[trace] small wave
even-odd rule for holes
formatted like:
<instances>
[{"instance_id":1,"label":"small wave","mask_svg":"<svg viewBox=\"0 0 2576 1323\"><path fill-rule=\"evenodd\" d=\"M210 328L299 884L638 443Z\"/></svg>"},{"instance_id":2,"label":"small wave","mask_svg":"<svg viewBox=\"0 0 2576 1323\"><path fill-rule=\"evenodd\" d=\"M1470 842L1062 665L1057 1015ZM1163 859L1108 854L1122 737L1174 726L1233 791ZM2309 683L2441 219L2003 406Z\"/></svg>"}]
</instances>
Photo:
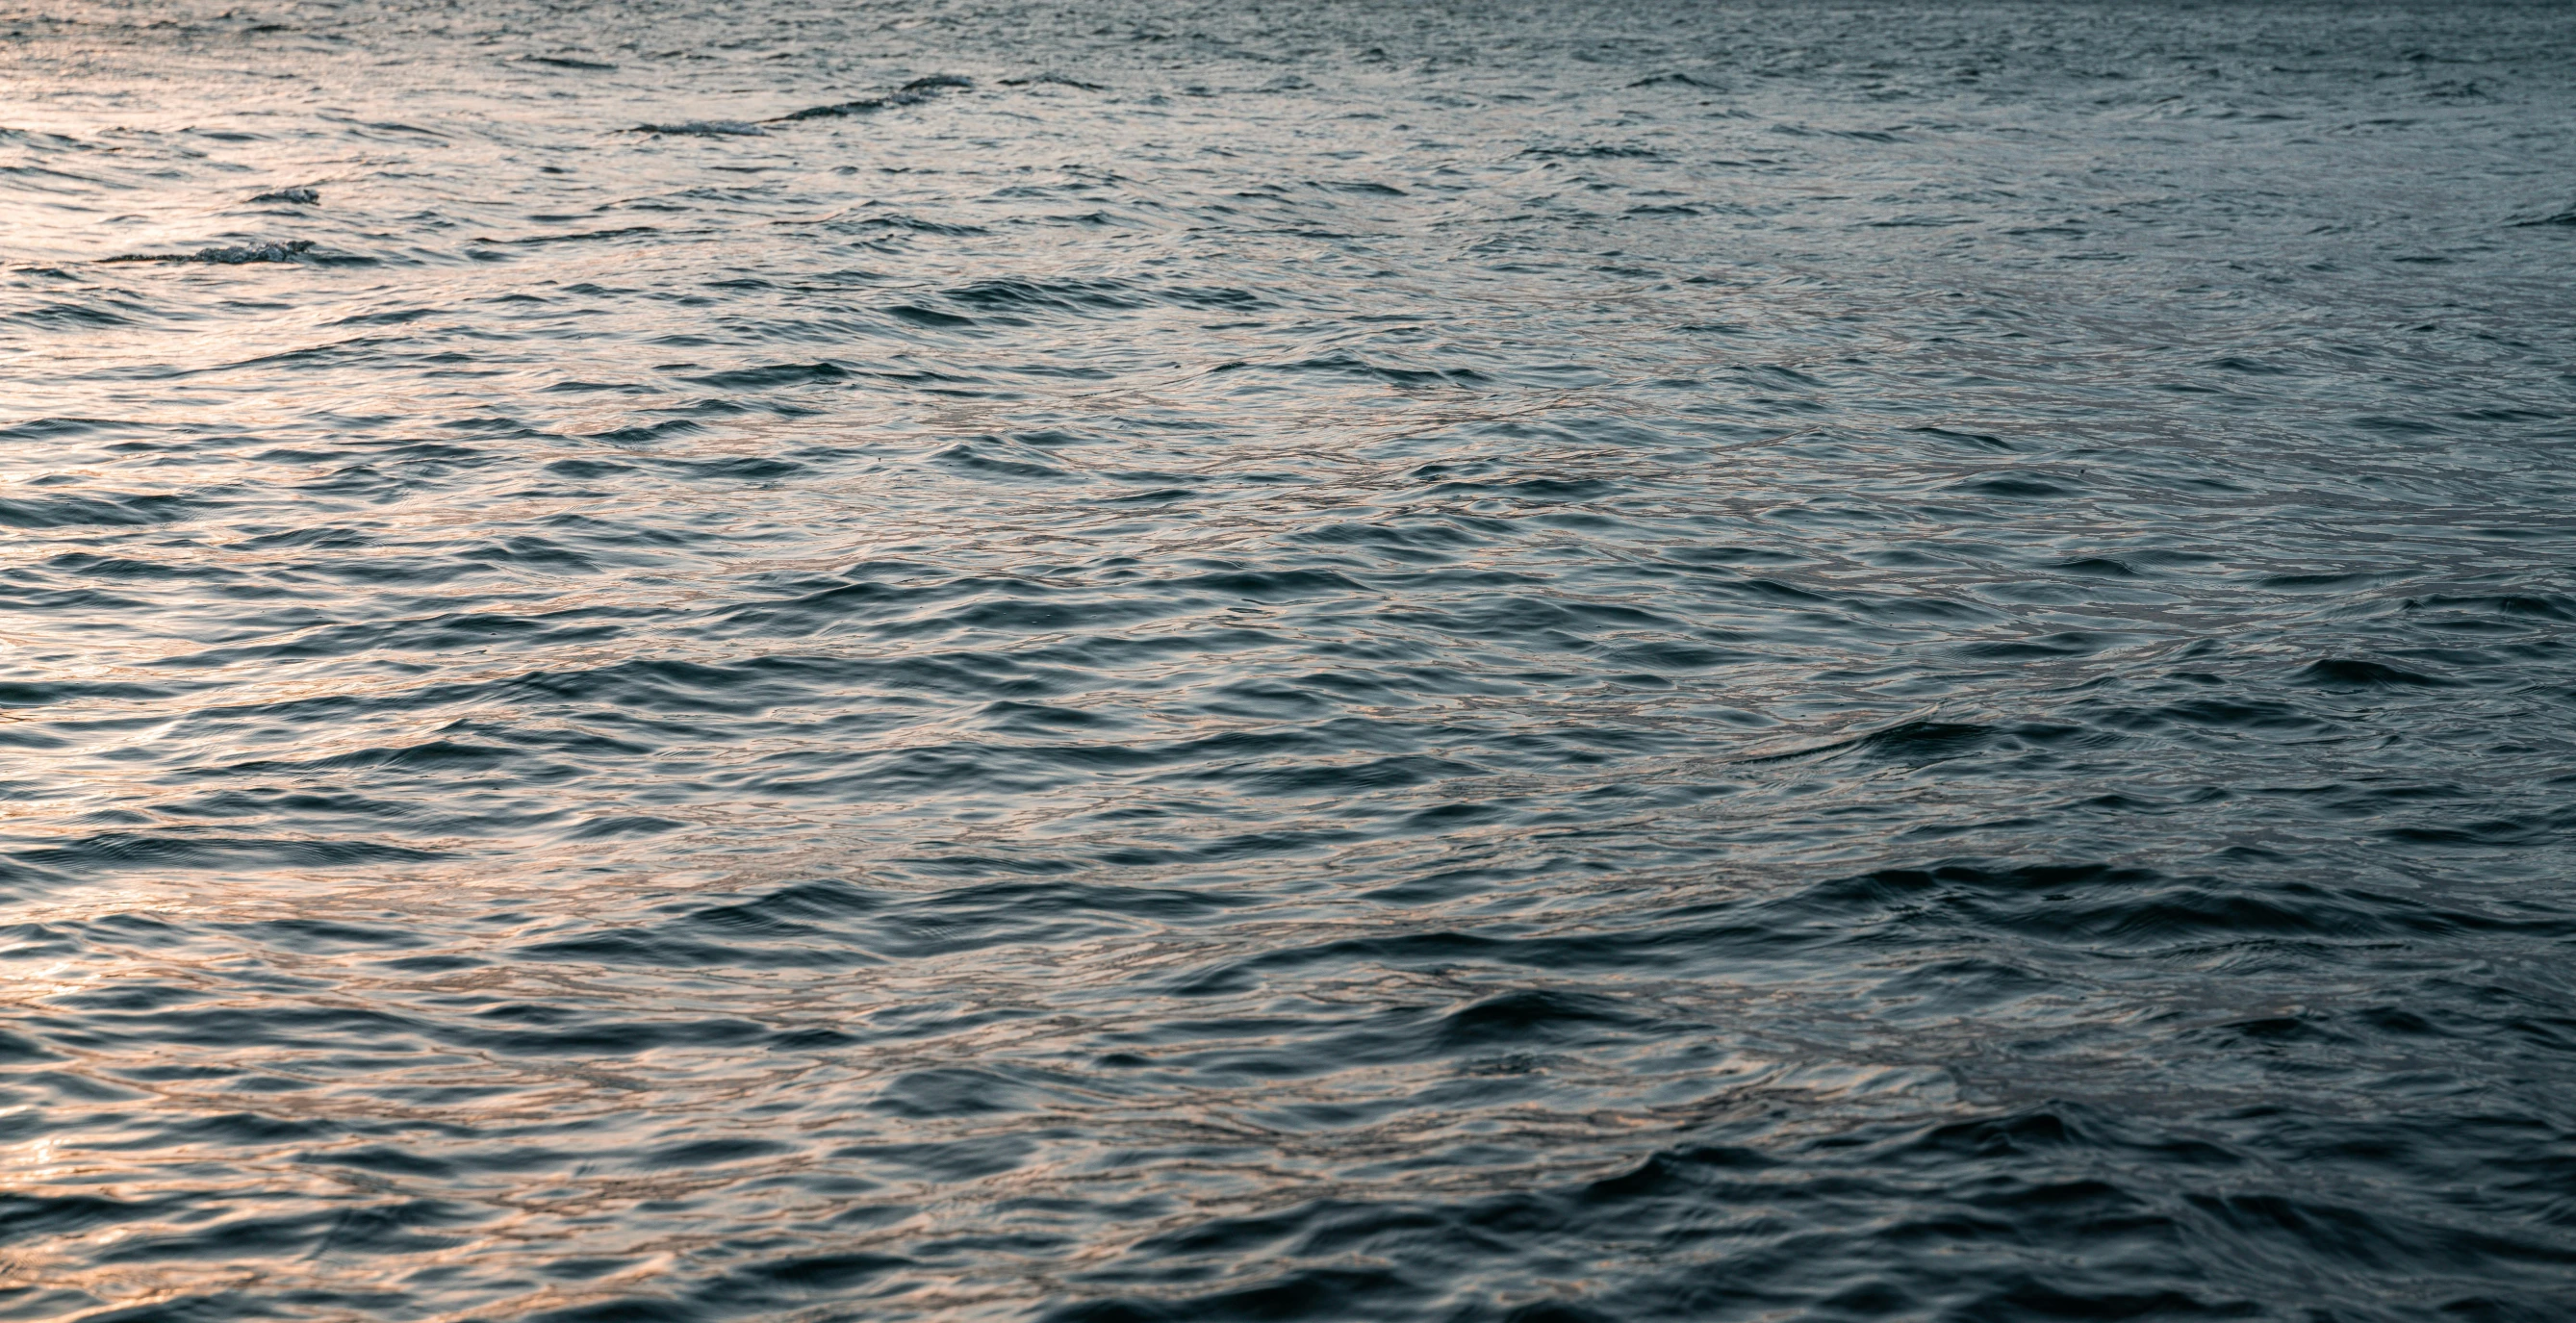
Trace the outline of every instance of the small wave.
<instances>
[{"instance_id":1,"label":"small wave","mask_svg":"<svg viewBox=\"0 0 2576 1323\"><path fill-rule=\"evenodd\" d=\"M1413 387L1448 385L1467 386L1482 384L1491 379L1475 368L1408 368L1377 364L1347 353L1336 353L1287 363L1265 364L1225 364L1213 371L1251 369L1282 373L1311 373L1368 377L1394 386Z\"/></svg>"},{"instance_id":2,"label":"small wave","mask_svg":"<svg viewBox=\"0 0 2576 1323\"><path fill-rule=\"evenodd\" d=\"M1381 182L1366 180L1318 180L1308 181L1310 187L1331 192L1389 198L1409 196L1401 189Z\"/></svg>"},{"instance_id":3,"label":"small wave","mask_svg":"<svg viewBox=\"0 0 2576 1323\"><path fill-rule=\"evenodd\" d=\"M926 99L920 96L898 93L892 95L867 98L806 108L767 120L762 123L787 123L870 114L887 109L916 104Z\"/></svg>"},{"instance_id":4,"label":"small wave","mask_svg":"<svg viewBox=\"0 0 2576 1323\"><path fill-rule=\"evenodd\" d=\"M2043 500L2061 498L2076 494L2074 489L2035 475L2006 473L1962 482L1946 489L1953 492L2018 500Z\"/></svg>"},{"instance_id":5,"label":"small wave","mask_svg":"<svg viewBox=\"0 0 2576 1323\"><path fill-rule=\"evenodd\" d=\"M647 123L636 126L628 132L659 136L734 137L766 136L766 131L757 124L743 121L687 121L670 123Z\"/></svg>"},{"instance_id":6,"label":"small wave","mask_svg":"<svg viewBox=\"0 0 2576 1323\"><path fill-rule=\"evenodd\" d=\"M1654 149L1642 147L1593 145L1577 147L1533 147L1524 150L1520 155L1532 157L1570 159L1629 159L1658 160L1667 159L1664 154Z\"/></svg>"},{"instance_id":7,"label":"small wave","mask_svg":"<svg viewBox=\"0 0 2576 1323\"><path fill-rule=\"evenodd\" d=\"M42 529L90 526L147 526L172 522L189 517L198 507L187 497L164 493L119 495L70 495L24 498L0 497L0 525L25 529Z\"/></svg>"},{"instance_id":8,"label":"small wave","mask_svg":"<svg viewBox=\"0 0 2576 1323\"><path fill-rule=\"evenodd\" d=\"M973 88L972 80L956 75L934 75L912 80L894 93L806 108L762 121L766 123L789 123L872 114L880 111L920 104L932 99L934 94L945 90Z\"/></svg>"},{"instance_id":9,"label":"small wave","mask_svg":"<svg viewBox=\"0 0 2576 1323\"><path fill-rule=\"evenodd\" d=\"M2295 682L2313 687L2339 689L2393 689L2450 687L2454 682L2372 661L2341 658L2327 658L2313 662L2298 673Z\"/></svg>"},{"instance_id":10,"label":"small wave","mask_svg":"<svg viewBox=\"0 0 2576 1323\"><path fill-rule=\"evenodd\" d=\"M781 364L731 370L687 377L692 382L727 390L768 388L777 386L847 381L852 375L848 370L830 361L798 364Z\"/></svg>"},{"instance_id":11,"label":"small wave","mask_svg":"<svg viewBox=\"0 0 2576 1323\"><path fill-rule=\"evenodd\" d=\"M29 865L78 875L138 868L198 870L341 867L393 863L424 863L444 857L441 852L350 838L308 839L195 835L174 832L152 833L106 833L60 845L17 852L9 857Z\"/></svg>"},{"instance_id":12,"label":"small wave","mask_svg":"<svg viewBox=\"0 0 2576 1323\"><path fill-rule=\"evenodd\" d=\"M474 243L504 246L539 246L623 238L660 233L660 228L652 226L631 226L604 230L522 236L513 238L475 237Z\"/></svg>"},{"instance_id":13,"label":"small wave","mask_svg":"<svg viewBox=\"0 0 2576 1323\"><path fill-rule=\"evenodd\" d=\"M1628 88L1672 87L1684 87L1715 91L1726 91L1725 85L1707 79L1680 72L1668 72L1640 79L1627 84Z\"/></svg>"},{"instance_id":14,"label":"small wave","mask_svg":"<svg viewBox=\"0 0 2576 1323\"><path fill-rule=\"evenodd\" d=\"M1049 73L1026 77L1005 79L1001 80L1001 86L1014 87L1051 85L1064 86L1087 91L1109 91L1108 85L1089 82L1057 74Z\"/></svg>"},{"instance_id":15,"label":"small wave","mask_svg":"<svg viewBox=\"0 0 2576 1323\"><path fill-rule=\"evenodd\" d=\"M1051 281L1016 279L982 280L947 292L947 299L982 311L1035 310L1076 312L1102 310L1120 310L1141 307L1145 301L1133 296L1125 284L1115 281Z\"/></svg>"},{"instance_id":16,"label":"small wave","mask_svg":"<svg viewBox=\"0 0 2576 1323\"><path fill-rule=\"evenodd\" d=\"M827 222L830 228L845 230L894 230L946 236L975 236L991 233L986 227L960 223L934 221L902 214L887 214Z\"/></svg>"},{"instance_id":17,"label":"small wave","mask_svg":"<svg viewBox=\"0 0 2576 1323\"><path fill-rule=\"evenodd\" d=\"M98 259L101 264L127 263L163 263L192 262L223 265L296 262L316 247L311 240L290 240L240 246L208 247L189 254L144 254L124 255Z\"/></svg>"}]
</instances>

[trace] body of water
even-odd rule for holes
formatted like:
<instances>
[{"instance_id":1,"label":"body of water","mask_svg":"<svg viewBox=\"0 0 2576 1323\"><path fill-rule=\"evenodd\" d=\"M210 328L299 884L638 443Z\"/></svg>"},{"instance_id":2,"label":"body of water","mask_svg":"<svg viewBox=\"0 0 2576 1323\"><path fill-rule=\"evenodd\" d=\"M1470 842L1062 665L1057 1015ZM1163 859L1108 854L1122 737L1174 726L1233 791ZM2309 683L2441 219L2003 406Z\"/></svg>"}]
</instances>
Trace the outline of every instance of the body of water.
<instances>
[{"instance_id":1,"label":"body of water","mask_svg":"<svg viewBox=\"0 0 2576 1323\"><path fill-rule=\"evenodd\" d=\"M142 1320L1612 1320L2561 1320L2576 1310L2576 20L2566 4L820 4L6 0L0 39L0 1317Z\"/></svg>"}]
</instances>

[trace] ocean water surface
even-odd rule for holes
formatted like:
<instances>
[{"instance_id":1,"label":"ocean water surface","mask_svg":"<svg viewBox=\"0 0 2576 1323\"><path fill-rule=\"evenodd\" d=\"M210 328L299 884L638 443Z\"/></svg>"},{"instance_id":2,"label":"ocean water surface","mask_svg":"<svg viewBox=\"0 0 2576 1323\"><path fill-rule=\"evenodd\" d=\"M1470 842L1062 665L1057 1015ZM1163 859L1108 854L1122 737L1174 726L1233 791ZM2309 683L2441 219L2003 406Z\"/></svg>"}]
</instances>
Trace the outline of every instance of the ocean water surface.
<instances>
[{"instance_id":1,"label":"ocean water surface","mask_svg":"<svg viewBox=\"0 0 2576 1323\"><path fill-rule=\"evenodd\" d=\"M2576 1310L2576 11L2561 3L1019 3L1014 0L0 0L0 1318L156 1320L1964 1320L2558 1321Z\"/></svg>"}]
</instances>

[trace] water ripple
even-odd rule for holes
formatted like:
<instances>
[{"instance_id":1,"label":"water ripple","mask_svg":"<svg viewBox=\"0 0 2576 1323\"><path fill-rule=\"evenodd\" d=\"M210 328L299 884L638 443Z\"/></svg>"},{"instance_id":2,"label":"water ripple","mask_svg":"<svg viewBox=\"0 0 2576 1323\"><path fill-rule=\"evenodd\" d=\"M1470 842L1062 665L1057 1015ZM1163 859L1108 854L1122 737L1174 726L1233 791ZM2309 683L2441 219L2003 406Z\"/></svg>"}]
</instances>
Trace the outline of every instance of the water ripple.
<instances>
[{"instance_id":1,"label":"water ripple","mask_svg":"<svg viewBox=\"0 0 2576 1323\"><path fill-rule=\"evenodd\" d=\"M0 13L0 353L0 648L2 1310L29 1319L865 1319L2558 1318L2569 1288L2576 640L2566 157L2570 31L2540 3L2207 10L1477 6L1051 10L1014 4L256 7L37 0Z\"/></svg>"}]
</instances>

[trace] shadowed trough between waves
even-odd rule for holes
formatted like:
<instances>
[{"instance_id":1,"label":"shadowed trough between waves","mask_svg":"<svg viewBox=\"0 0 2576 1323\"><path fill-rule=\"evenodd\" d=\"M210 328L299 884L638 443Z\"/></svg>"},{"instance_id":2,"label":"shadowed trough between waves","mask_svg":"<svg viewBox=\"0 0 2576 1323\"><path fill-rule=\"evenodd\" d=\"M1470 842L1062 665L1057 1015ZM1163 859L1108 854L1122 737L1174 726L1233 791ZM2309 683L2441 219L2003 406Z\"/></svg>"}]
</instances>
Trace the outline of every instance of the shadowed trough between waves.
<instances>
[{"instance_id":1,"label":"shadowed trough between waves","mask_svg":"<svg viewBox=\"0 0 2576 1323\"><path fill-rule=\"evenodd\" d=\"M2576 22L2565 5L1129 5L0 2L0 905L5 905L0 1316L140 1320L1294 1319L2563 1320L2576 1305L2576 297Z\"/></svg>"}]
</instances>

